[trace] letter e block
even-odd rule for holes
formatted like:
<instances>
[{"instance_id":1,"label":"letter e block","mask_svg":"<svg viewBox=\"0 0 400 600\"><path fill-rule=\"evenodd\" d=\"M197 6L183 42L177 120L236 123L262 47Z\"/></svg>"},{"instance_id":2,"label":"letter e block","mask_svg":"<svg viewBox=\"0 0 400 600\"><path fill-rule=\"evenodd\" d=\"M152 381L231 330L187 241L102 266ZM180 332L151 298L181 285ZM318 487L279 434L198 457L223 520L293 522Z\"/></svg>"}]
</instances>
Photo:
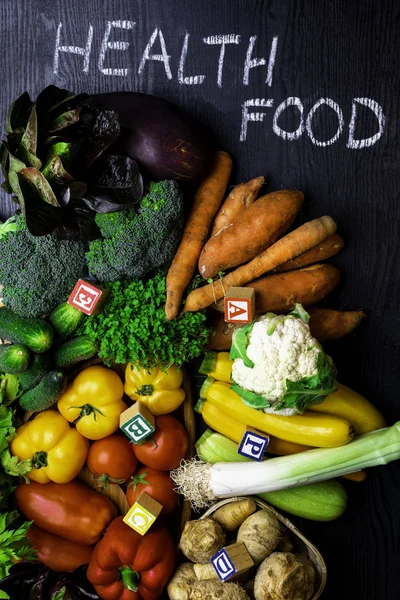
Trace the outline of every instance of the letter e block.
<instances>
[{"instance_id":1,"label":"letter e block","mask_svg":"<svg viewBox=\"0 0 400 600\"><path fill-rule=\"evenodd\" d=\"M238 449L238 453L250 459L257 461L261 461L265 453L270 440L268 436L260 433L256 431L249 428L246 428L242 439L239 445Z\"/></svg>"},{"instance_id":2,"label":"letter e block","mask_svg":"<svg viewBox=\"0 0 400 600\"><path fill-rule=\"evenodd\" d=\"M100 312L108 293L107 291L95 286L89 282L79 279L75 285L73 290L68 299L68 303L75 308L88 315L97 314Z\"/></svg>"},{"instance_id":3,"label":"letter e block","mask_svg":"<svg viewBox=\"0 0 400 600\"><path fill-rule=\"evenodd\" d=\"M153 434L155 430L155 421L154 417L147 408L141 402L137 402L120 414L120 428L127 437L135 444L140 442Z\"/></svg>"},{"instance_id":4,"label":"letter e block","mask_svg":"<svg viewBox=\"0 0 400 600\"><path fill-rule=\"evenodd\" d=\"M255 310L255 291L253 288L239 287L230 287L224 299L224 318L225 322L244 324L250 323L252 321Z\"/></svg>"},{"instance_id":5,"label":"letter e block","mask_svg":"<svg viewBox=\"0 0 400 600\"><path fill-rule=\"evenodd\" d=\"M210 559L220 580L223 582L236 579L255 565L244 544L245 543L235 543L225 547L217 553Z\"/></svg>"},{"instance_id":6,"label":"letter e block","mask_svg":"<svg viewBox=\"0 0 400 600\"><path fill-rule=\"evenodd\" d=\"M163 507L162 505L146 493L144 491L132 506L123 519L126 524L141 535L145 534L153 524L161 512Z\"/></svg>"}]
</instances>

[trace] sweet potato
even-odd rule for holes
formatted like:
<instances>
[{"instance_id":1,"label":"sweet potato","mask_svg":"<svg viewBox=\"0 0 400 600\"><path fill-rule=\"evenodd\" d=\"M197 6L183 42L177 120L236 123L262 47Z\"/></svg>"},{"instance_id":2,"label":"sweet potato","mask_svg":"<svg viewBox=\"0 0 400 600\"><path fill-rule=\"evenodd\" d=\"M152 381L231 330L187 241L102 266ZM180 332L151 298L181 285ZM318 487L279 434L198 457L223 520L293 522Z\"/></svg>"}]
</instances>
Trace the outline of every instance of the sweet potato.
<instances>
[{"instance_id":1,"label":"sweet potato","mask_svg":"<svg viewBox=\"0 0 400 600\"><path fill-rule=\"evenodd\" d=\"M344 241L339 234L334 234L321 242L321 243L295 258L284 263L276 268L274 272L286 272L320 262L337 254L344 246Z\"/></svg>"},{"instance_id":2,"label":"sweet potato","mask_svg":"<svg viewBox=\"0 0 400 600\"><path fill-rule=\"evenodd\" d=\"M240 184L234 187L223 202L213 222L213 228L211 232L211 237L220 234L222 230L229 226L238 215L249 207L256 199L259 191L265 181L264 177L261 176Z\"/></svg>"},{"instance_id":3,"label":"sweet potato","mask_svg":"<svg viewBox=\"0 0 400 600\"><path fill-rule=\"evenodd\" d=\"M317 219L307 222L284 236L247 263L238 267L219 280L191 291L187 297L184 305L183 312L191 312L203 309L224 297L229 287L240 287L254 280L271 271L281 264L305 252L336 232L336 222L330 217L325 215ZM286 274L279 274L274 277L282 277Z\"/></svg>"},{"instance_id":4,"label":"sweet potato","mask_svg":"<svg viewBox=\"0 0 400 600\"><path fill-rule=\"evenodd\" d=\"M341 338L350 333L357 327L366 316L363 311L340 311L327 308L317 307L309 307L310 321L310 329L313 336L321 342L333 340Z\"/></svg>"},{"instance_id":5,"label":"sweet potato","mask_svg":"<svg viewBox=\"0 0 400 600\"><path fill-rule=\"evenodd\" d=\"M217 234L211 237L205 245L199 257L198 266L200 274L206 279L213 277L220 271L224 271L245 263L270 246L288 230L302 204L304 197L302 192L291 190L281 190L265 195L258 199L234 219L232 223Z\"/></svg>"},{"instance_id":6,"label":"sweet potato","mask_svg":"<svg viewBox=\"0 0 400 600\"><path fill-rule=\"evenodd\" d=\"M361 322L366 316L364 312L360 311L341 311L330 309L310 306L306 308L310 315L310 329L312 334L318 341L323 342L339 339L351 333ZM222 314L218 318L214 318L211 322L211 326L213 334L210 335L207 346L207 350L226 351L230 350L233 331L239 326L232 323L226 323Z\"/></svg>"}]
</instances>

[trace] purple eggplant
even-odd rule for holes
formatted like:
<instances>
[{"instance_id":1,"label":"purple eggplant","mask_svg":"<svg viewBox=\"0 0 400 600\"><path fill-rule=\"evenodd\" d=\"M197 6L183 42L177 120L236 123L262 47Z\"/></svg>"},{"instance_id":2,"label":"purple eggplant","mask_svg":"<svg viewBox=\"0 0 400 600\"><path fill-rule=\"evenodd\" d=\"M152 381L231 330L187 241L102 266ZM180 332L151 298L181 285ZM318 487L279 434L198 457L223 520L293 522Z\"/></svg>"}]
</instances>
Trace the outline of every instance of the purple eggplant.
<instances>
[{"instance_id":1,"label":"purple eggplant","mask_svg":"<svg viewBox=\"0 0 400 600\"><path fill-rule=\"evenodd\" d=\"M201 180L209 169L216 147L211 135L206 128L178 106L157 97L135 92L116 92L93 96L93 102L118 113L121 127L119 136L110 149L112 153L128 156L136 161L146 172L151 181L171 179L189 183Z\"/></svg>"}]
</instances>

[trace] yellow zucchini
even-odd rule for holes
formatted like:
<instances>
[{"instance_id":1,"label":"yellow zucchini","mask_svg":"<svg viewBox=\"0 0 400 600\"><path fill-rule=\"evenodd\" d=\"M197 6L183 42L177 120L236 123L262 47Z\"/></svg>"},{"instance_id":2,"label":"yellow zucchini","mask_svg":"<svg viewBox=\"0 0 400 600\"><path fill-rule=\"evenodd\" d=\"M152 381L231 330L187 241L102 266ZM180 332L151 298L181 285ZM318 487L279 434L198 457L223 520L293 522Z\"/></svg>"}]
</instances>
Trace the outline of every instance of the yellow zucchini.
<instances>
[{"instance_id":1,"label":"yellow zucchini","mask_svg":"<svg viewBox=\"0 0 400 600\"><path fill-rule=\"evenodd\" d=\"M349 421L342 418L324 414L306 413L289 417L264 413L245 405L240 398L230 387L228 383L216 381L205 388L204 394L205 398L229 416L248 426L252 427L286 441L317 447L337 447L348 443L353 438L353 428Z\"/></svg>"},{"instance_id":2,"label":"yellow zucchini","mask_svg":"<svg viewBox=\"0 0 400 600\"><path fill-rule=\"evenodd\" d=\"M205 401L201 407L200 411L204 421L213 430L227 437L238 444L241 442L246 429L246 425L228 415L209 401ZM267 452L274 455L286 455L298 453L310 449L311 447L287 441L272 436L270 436L270 441L268 445Z\"/></svg>"},{"instance_id":3,"label":"yellow zucchini","mask_svg":"<svg viewBox=\"0 0 400 600\"><path fill-rule=\"evenodd\" d=\"M362 396L344 385L339 384L338 390L326 397L322 403L314 405L308 409L314 413L325 414L338 416L348 420L352 425L356 435L360 435L385 427L386 425L384 418L375 406Z\"/></svg>"}]
</instances>

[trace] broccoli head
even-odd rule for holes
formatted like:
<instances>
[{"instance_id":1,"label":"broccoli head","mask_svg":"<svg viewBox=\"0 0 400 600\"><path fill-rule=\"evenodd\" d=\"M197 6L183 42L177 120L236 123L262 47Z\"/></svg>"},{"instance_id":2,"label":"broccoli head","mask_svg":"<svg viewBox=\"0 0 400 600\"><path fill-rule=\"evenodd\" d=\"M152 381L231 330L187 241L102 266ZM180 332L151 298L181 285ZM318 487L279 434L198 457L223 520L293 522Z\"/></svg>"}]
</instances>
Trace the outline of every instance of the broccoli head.
<instances>
[{"instance_id":1,"label":"broccoli head","mask_svg":"<svg viewBox=\"0 0 400 600\"><path fill-rule=\"evenodd\" d=\"M22 218L18 217L16 221L16 228L9 231L0 237L0 284L3 288L0 293L4 304L12 310L26 317L35 317L47 314L56 306L67 298L85 268L85 246L82 241L72 240L60 240L50 235L36 237L29 232Z\"/></svg>"},{"instance_id":2,"label":"broccoli head","mask_svg":"<svg viewBox=\"0 0 400 600\"><path fill-rule=\"evenodd\" d=\"M96 215L96 222L103 237L92 242L86 256L91 274L101 282L112 282L125 279L140 279L153 272L172 259L180 241L184 225L183 202L183 196L178 185L175 181L167 180L150 184L149 192L141 200L139 213L134 210Z\"/></svg>"}]
</instances>

